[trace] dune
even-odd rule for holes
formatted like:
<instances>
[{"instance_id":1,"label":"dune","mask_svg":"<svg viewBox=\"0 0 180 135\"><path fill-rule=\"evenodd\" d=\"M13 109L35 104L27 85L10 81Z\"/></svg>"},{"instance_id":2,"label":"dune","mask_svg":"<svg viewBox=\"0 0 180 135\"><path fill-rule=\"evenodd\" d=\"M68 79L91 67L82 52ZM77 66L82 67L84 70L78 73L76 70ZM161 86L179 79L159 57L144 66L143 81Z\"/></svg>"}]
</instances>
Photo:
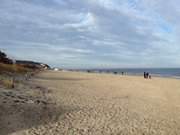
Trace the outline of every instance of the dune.
<instances>
[{"instance_id":1,"label":"dune","mask_svg":"<svg viewBox=\"0 0 180 135\"><path fill-rule=\"evenodd\" d=\"M5 135L68 135L72 134L77 135L139 135L171 135L180 134L180 80L176 79L152 77L152 79L144 79L143 76L126 76L106 74L87 73L75 72L49 71L43 71L25 85L21 85L17 90L6 90L0 87L0 134Z\"/></svg>"}]
</instances>

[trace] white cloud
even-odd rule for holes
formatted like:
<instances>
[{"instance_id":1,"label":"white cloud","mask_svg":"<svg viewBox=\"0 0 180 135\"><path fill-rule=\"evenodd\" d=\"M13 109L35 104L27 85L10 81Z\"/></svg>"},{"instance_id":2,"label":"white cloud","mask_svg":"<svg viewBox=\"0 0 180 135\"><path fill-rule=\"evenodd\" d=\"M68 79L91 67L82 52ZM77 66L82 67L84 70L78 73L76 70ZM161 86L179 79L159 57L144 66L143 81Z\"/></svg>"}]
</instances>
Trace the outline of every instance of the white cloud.
<instances>
[{"instance_id":1,"label":"white cloud","mask_svg":"<svg viewBox=\"0 0 180 135\"><path fill-rule=\"evenodd\" d=\"M178 58L180 49L179 42L180 26L178 2L177 0L168 1L164 2L163 0L121 0L80 0L76 1L70 0L33 0L29 1L23 0L2 0L0 6L0 48L5 49L14 56L19 58L21 57L29 59L40 60L56 65L61 65L74 67L87 66L96 66L100 64L116 66L120 62L122 63L118 65L137 66L161 66L165 65L165 60L171 61L174 60L174 62L168 62L170 66L180 66ZM32 54L28 54L29 50L33 52Z\"/></svg>"},{"instance_id":2,"label":"white cloud","mask_svg":"<svg viewBox=\"0 0 180 135\"><path fill-rule=\"evenodd\" d=\"M73 23L67 23L63 25L63 27L68 28L74 28L79 30L80 31L84 31L88 30L89 31L94 30L97 26L95 19L95 18L92 13L89 12L85 14L81 14L82 16L79 20L79 22Z\"/></svg>"}]
</instances>

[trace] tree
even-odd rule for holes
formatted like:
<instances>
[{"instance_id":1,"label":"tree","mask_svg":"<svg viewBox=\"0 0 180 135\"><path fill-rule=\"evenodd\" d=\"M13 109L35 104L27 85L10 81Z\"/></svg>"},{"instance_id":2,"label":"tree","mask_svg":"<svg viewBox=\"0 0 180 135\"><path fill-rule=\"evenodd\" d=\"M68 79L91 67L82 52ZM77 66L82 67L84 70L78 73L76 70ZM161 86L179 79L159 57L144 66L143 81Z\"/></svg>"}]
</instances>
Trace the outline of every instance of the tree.
<instances>
[{"instance_id":1,"label":"tree","mask_svg":"<svg viewBox=\"0 0 180 135\"><path fill-rule=\"evenodd\" d=\"M9 64L13 64L13 61L7 57L7 56L4 52L0 51L0 62L2 63Z\"/></svg>"},{"instance_id":2,"label":"tree","mask_svg":"<svg viewBox=\"0 0 180 135\"><path fill-rule=\"evenodd\" d=\"M3 58L7 58L7 56L4 52L0 51L0 59Z\"/></svg>"}]
</instances>

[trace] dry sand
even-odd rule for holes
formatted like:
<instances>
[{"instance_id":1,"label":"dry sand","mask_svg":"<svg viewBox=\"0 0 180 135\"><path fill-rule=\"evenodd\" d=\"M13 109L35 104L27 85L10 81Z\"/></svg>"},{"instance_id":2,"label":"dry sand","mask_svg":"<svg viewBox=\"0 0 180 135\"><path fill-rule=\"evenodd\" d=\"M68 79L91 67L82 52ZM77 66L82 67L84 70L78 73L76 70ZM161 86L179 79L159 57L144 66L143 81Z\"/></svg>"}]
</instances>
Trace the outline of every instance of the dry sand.
<instances>
[{"instance_id":1,"label":"dry sand","mask_svg":"<svg viewBox=\"0 0 180 135\"><path fill-rule=\"evenodd\" d=\"M180 135L180 80L163 78L153 78L150 80L143 79L143 77L139 77L104 74L93 74L73 72L60 72L48 71L40 74L29 83L20 87L16 90L4 90L0 87L0 135L79 135Z\"/></svg>"}]
</instances>

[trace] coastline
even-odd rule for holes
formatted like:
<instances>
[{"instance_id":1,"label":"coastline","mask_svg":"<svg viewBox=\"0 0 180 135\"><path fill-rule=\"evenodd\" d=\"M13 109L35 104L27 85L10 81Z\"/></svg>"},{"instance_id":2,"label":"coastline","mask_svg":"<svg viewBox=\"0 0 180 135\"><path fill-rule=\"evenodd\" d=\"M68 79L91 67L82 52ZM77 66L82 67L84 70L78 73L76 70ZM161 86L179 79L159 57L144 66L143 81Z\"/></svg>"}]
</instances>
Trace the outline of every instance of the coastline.
<instances>
[{"instance_id":1,"label":"coastline","mask_svg":"<svg viewBox=\"0 0 180 135\"><path fill-rule=\"evenodd\" d=\"M158 77L173 78L179 79L180 77L180 68L111 68L107 69L86 69L74 70L77 71L94 72L99 73L107 73L118 74L120 75L124 74L136 76L142 76L140 75L144 76L144 72L148 73L152 76Z\"/></svg>"},{"instance_id":2,"label":"coastline","mask_svg":"<svg viewBox=\"0 0 180 135\"><path fill-rule=\"evenodd\" d=\"M143 77L143 73L144 72L135 74L131 73L127 73L123 75L121 73L107 72L92 71L91 72L85 71L68 71L68 70L65 72L79 72L86 73L91 74L89 73L98 74L105 74L110 75L125 76L130 76L134 77L132 76L137 77ZM179 81L180 77L180 76L166 75L155 74L151 74L152 79L155 78L161 78L174 79L178 79ZM60 72L62 72L61 70Z\"/></svg>"}]
</instances>

